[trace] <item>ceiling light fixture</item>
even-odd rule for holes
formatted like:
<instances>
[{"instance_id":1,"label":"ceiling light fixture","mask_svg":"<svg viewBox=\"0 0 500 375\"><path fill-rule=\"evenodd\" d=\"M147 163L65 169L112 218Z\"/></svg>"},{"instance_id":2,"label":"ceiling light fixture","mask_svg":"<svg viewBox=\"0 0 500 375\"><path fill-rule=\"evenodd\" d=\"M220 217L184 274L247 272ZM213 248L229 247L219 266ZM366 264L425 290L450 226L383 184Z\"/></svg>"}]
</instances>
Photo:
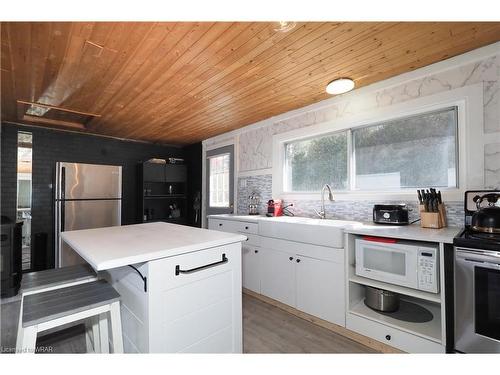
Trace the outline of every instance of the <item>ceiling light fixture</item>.
<instances>
[{"instance_id":1,"label":"ceiling light fixture","mask_svg":"<svg viewBox=\"0 0 500 375\"><path fill-rule=\"evenodd\" d=\"M349 78L340 78L330 82L326 87L326 92L329 94L336 95L344 93L350 91L354 88L355 84L353 80Z\"/></svg>"},{"instance_id":2,"label":"ceiling light fixture","mask_svg":"<svg viewBox=\"0 0 500 375\"><path fill-rule=\"evenodd\" d=\"M291 30L296 27L296 22L282 21L280 21L279 24L278 28L273 29L278 32L283 32L283 33L287 32Z\"/></svg>"}]
</instances>

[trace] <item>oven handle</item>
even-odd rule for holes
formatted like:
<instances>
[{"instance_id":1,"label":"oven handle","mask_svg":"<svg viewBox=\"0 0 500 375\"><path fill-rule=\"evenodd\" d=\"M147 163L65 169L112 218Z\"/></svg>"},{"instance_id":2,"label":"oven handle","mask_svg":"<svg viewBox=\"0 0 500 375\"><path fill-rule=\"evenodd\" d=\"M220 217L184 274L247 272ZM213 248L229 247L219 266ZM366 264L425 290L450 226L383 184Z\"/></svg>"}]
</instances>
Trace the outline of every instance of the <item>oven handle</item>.
<instances>
[{"instance_id":1,"label":"oven handle","mask_svg":"<svg viewBox=\"0 0 500 375\"><path fill-rule=\"evenodd\" d=\"M480 264L487 267L491 267L500 269L500 257L484 255L477 251L476 252L470 251L463 251L456 249L456 261L463 261L471 263L475 263Z\"/></svg>"}]
</instances>

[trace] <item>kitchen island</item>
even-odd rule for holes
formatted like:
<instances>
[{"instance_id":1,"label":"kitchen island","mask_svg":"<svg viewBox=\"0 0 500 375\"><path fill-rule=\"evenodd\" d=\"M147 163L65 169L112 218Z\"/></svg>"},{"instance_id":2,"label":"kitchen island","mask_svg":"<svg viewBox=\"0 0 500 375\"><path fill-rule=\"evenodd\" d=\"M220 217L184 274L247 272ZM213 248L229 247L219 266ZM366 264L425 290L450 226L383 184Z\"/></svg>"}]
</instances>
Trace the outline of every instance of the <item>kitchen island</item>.
<instances>
[{"instance_id":1,"label":"kitchen island","mask_svg":"<svg viewBox=\"0 0 500 375\"><path fill-rule=\"evenodd\" d=\"M82 258L111 283L121 296L121 306L124 348L125 352L158 353L193 352L242 353L241 250L241 242L246 240L246 236L159 222L141 224L74 231L62 233L62 239Z\"/></svg>"}]
</instances>

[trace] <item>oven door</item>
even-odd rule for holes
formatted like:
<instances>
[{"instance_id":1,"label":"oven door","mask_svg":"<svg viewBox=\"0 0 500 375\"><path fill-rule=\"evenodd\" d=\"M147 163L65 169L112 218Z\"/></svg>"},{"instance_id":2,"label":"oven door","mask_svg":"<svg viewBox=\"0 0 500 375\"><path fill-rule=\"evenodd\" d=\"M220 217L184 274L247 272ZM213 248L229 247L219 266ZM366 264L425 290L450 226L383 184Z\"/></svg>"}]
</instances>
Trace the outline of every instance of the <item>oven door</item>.
<instances>
[{"instance_id":1,"label":"oven door","mask_svg":"<svg viewBox=\"0 0 500 375\"><path fill-rule=\"evenodd\" d=\"M455 349L466 353L500 353L500 254L494 252L457 248L455 256Z\"/></svg>"},{"instance_id":2,"label":"oven door","mask_svg":"<svg viewBox=\"0 0 500 375\"><path fill-rule=\"evenodd\" d=\"M413 247L405 245L386 243L357 239L355 247L356 267L355 265L357 275L389 283L413 288L417 288L417 249Z\"/></svg>"}]
</instances>

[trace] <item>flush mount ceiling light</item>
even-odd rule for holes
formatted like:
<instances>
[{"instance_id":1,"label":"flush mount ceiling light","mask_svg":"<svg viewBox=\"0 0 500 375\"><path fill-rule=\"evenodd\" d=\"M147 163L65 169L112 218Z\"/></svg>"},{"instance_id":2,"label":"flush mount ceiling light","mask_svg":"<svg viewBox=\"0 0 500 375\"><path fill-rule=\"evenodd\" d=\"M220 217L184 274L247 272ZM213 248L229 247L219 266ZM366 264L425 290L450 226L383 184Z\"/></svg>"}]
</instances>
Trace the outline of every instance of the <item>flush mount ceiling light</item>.
<instances>
[{"instance_id":1,"label":"flush mount ceiling light","mask_svg":"<svg viewBox=\"0 0 500 375\"><path fill-rule=\"evenodd\" d=\"M335 95L344 93L350 91L354 88L355 85L353 80L349 78L342 78L331 81L326 88L326 92L329 94Z\"/></svg>"},{"instance_id":2,"label":"flush mount ceiling light","mask_svg":"<svg viewBox=\"0 0 500 375\"><path fill-rule=\"evenodd\" d=\"M296 22L282 21L280 21L278 27L274 29L275 31L279 32L283 32L283 33L287 32L291 30L296 27Z\"/></svg>"}]
</instances>

